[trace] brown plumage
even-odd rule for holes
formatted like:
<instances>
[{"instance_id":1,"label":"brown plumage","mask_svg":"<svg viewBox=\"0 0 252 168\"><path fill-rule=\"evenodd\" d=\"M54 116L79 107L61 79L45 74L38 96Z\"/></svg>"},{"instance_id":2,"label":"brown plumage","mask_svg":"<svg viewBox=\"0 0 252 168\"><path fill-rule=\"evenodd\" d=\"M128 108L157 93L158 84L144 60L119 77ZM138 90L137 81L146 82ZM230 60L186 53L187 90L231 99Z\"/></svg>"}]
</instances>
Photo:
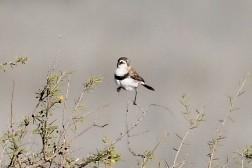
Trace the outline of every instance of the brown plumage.
<instances>
[{"instance_id":1,"label":"brown plumage","mask_svg":"<svg viewBox=\"0 0 252 168\"><path fill-rule=\"evenodd\" d=\"M145 83L144 79L136 72L137 71L132 68L129 68L129 76L133 79L137 81Z\"/></svg>"},{"instance_id":2,"label":"brown plumage","mask_svg":"<svg viewBox=\"0 0 252 168\"><path fill-rule=\"evenodd\" d=\"M129 76L137 82L138 82L144 86L146 88L150 90L155 91L153 90L155 89L150 86L146 84L145 83L144 79L136 72L136 70L131 67L129 69Z\"/></svg>"}]
</instances>

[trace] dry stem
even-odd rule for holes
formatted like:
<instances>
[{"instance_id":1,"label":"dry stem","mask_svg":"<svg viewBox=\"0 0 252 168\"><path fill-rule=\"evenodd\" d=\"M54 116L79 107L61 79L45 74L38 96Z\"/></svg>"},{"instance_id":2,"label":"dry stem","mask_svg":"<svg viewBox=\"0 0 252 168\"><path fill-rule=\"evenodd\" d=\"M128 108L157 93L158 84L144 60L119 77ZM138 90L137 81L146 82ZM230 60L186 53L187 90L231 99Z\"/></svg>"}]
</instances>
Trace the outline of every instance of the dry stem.
<instances>
[{"instance_id":1,"label":"dry stem","mask_svg":"<svg viewBox=\"0 0 252 168\"><path fill-rule=\"evenodd\" d=\"M228 119L230 119L230 117L231 113L235 110L237 110L237 108L234 108L237 101L239 97L240 96L244 93L243 89L245 86L247 82L248 78L245 78L242 83L241 83L239 88L234 98L234 99L231 97L229 97L230 101L230 106L227 112L225 118L220 122L222 123L221 126L217 131L218 132L215 138L214 138L210 147L211 150L209 154L208 153L209 157L208 168L211 168L213 163L214 157L215 152L220 140L224 138L222 135L223 130Z\"/></svg>"}]
</instances>

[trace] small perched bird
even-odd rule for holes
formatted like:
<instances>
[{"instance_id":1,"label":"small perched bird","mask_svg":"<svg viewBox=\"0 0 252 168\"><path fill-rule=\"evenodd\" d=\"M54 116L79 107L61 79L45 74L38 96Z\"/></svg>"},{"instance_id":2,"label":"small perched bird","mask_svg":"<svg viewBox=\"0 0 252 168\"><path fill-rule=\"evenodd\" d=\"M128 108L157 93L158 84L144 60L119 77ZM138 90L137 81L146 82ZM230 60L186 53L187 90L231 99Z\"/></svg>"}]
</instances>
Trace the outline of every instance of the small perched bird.
<instances>
[{"instance_id":1,"label":"small perched bird","mask_svg":"<svg viewBox=\"0 0 252 168\"><path fill-rule=\"evenodd\" d=\"M114 77L116 82L119 86L117 89L117 93L118 92L122 89L129 90L135 90L135 97L133 103L135 106L136 104L137 90L137 86L138 88L139 84L142 85L148 89L154 91L154 90L151 86L147 85L142 77L131 67L129 59L125 57L120 57L122 58L119 58L117 63L117 67L115 71Z\"/></svg>"}]
</instances>

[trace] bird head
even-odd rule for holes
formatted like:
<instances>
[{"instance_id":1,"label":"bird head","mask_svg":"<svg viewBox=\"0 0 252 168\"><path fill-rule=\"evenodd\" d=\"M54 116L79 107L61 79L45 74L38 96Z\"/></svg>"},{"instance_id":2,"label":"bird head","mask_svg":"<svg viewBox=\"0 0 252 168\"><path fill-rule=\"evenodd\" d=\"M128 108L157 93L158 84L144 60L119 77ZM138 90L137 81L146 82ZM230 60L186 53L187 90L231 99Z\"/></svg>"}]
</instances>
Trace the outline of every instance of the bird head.
<instances>
[{"instance_id":1,"label":"bird head","mask_svg":"<svg viewBox=\"0 0 252 168\"><path fill-rule=\"evenodd\" d=\"M121 68L119 67L123 68L130 67L130 63L129 59L125 57L122 57L118 59L117 66L117 67Z\"/></svg>"}]
</instances>

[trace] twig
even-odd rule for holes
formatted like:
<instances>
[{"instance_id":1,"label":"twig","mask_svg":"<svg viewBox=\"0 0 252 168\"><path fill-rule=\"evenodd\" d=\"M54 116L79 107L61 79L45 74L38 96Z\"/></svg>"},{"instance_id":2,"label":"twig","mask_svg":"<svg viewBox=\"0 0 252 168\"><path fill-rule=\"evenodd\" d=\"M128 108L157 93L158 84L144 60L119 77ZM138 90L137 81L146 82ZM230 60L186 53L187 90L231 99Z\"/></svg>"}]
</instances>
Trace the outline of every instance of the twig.
<instances>
[{"instance_id":1,"label":"twig","mask_svg":"<svg viewBox=\"0 0 252 168\"><path fill-rule=\"evenodd\" d=\"M69 144L76 140L76 139L85 133L92 128L96 127L100 128L104 128L104 127L108 126L108 124L98 125L95 123L94 123L88 127L84 130L79 133L80 134L75 135L73 139L69 141Z\"/></svg>"},{"instance_id":2,"label":"twig","mask_svg":"<svg viewBox=\"0 0 252 168\"><path fill-rule=\"evenodd\" d=\"M192 129L196 128L200 121L201 121L200 118L201 116L202 118L202 112L199 112L196 110L198 113L195 119L194 119L190 122L190 126L187 131L183 137L184 138L182 138L177 135L181 141L180 145L179 146L177 150L176 148L176 154L173 162L173 166L172 167L174 168L179 165L180 165L181 168L185 163L185 160L179 163L177 163L177 160L180 153L183 145L184 145L185 141L189 134ZM186 110L189 110L187 107Z\"/></svg>"},{"instance_id":3,"label":"twig","mask_svg":"<svg viewBox=\"0 0 252 168\"><path fill-rule=\"evenodd\" d=\"M142 158L144 158L144 155L140 154L136 154L133 150L134 149L130 148L129 144L130 145L129 137L130 138L129 132L128 129L129 131L128 118L128 105L127 103L126 117L126 124L125 122L127 133L127 143L128 149L133 156L138 156Z\"/></svg>"},{"instance_id":4,"label":"twig","mask_svg":"<svg viewBox=\"0 0 252 168\"><path fill-rule=\"evenodd\" d=\"M55 83L54 86L50 86L51 88L49 89L53 90L58 87L59 83L67 76L65 75L70 73L65 72L61 72L61 74L60 74L58 79ZM50 94L46 94L42 96L41 96L38 102L34 108L32 112L32 114L34 114L36 110L43 101L50 96ZM46 93L49 86L48 79L49 76L51 72L50 70L47 75L47 81L46 86L45 84L43 91L41 91Z\"/></svg>"},{"instance_id":5,"label":"twig","mask_svg":"<svg viewBox=\"0 0 252 168\"><path fill-rule=\"evenodd\" d=\"M69 90L70 84L70 78L72 77L68 76L68 79L66 92L63 107L64 105L63 109L63 113L62 116L63 114L62 119L63 117L62 122L62 127L64 125L65 119L66 104L68 99Z\"/></svg>"},{"instance_id":6,"label":"twig","mask_svg":"<svg viewBox=\"0 0 252 168\"><path fill-rule=\"evenodd\" d=\"M243 155L242 153L241 162L241 168L244 168L244 162Z\"/></svg>"},{"instance_id":7,"label":"twig","mask_svg":"<svg viewBox=\"0 0 252 168\"><path fill-rule=\"evenodd\" d=\"M3 157L5 152L6 146L4 146L0 157L0 165L1 165Z\"/></svg>"},{"instance_id":8,"label":"twig","mask_svg":"<svg viewBox=\"0 0 252 168\"><path fill-rule=\"evenodd\" d=\"M66 105L68 98L70 83L70 78L72 77L68 76L67 87L64 101L62 115L62 126L64 130L65 118ZM58 143L58 145L63 138L63 140L62 145L65 146L66 146L66 134L64 133L65 134L61 134ZM62 168L64 164L64 163L66 160L66 154L65 152L62 156L61 154L60 161L60 167Z\"/></svg>"},{"instance_id":9,"label":"twig","mask_svg":"<svg viewBox=\"0 0 252 168\"><path fill-rule=\"evenodd\" d=\"M2 68L5 73L5 67L8 66L12 68L15 66L18 66L20 64L26 64L28 61L29 60L28 57L24 56L20 56L22 57L18 57L13 61L2 63L0 63L0 71Z\"/></svg>"},{"instance_id":10,"label":"twig","mask_svg":"<svg viewBox=\"0 0 252 168\"><path fill-rule=\"evenodd\" d=\"M177 164L177 162L178 156L186 139L189 134L189 133L191 129L188 129L181 141L181 142L178 149L176 150L176 154L173 162L173 166L171 167L175 168ZM179 164L180 166L180 163Z\"/></svg>"},{"instance_id":11,"label":"twig","mask_svg":"<svg viewBox=\"0 0 252 168\"><path fill-rule=\"evenodd\" d=\"M227 112L225 117L221 122L221 127L216 131L218 132L216 136L210 144L210 149L211 149L209 154L208 155L209 157L208 168L211 168L213 163L214 157L215 152L220 140L224 139L223 135L222 137L222 132L228 119L230 118L231 113L235 110L234 107L238 99L245 91L242 91L245 86L247 82L248 78L245 78L242 83L241 83L239 88L235 95L234 99L231 97L229 97L230 102L230 106Z\"/></svg>"},{"instance_id":12,"label":"twig","mask_svg":"<svg viewBox=\"0 0 252 168\"><path fill-rule=\"evenodd\" d=\"M127 129L124 133L120 133L122 134L116 139L112 142L112 145L116 144L119 141L130 132L141 123L144 118L148 112L148 111L152 106L162 108L168 110L170 113L171 111L170 112L169 108L156 104L149 104L146 109L144 109L140 106L137 104L135 105L141 110L142 114L137 120L135 123L130 126L128 130ZM133 102L133 100L126 94L129 99ZM127 107L128 109L128 106Z\"/></svg>"},{"instance_id":13,"label":"twig","mask_svg":"<svg viewBox=\"0 0 252 168\"><path fill-rule=\"evenodd\" d=\"M191 131L192 130L195 128L197 128L202 121L204 121L204 117L203 110L201 111L197 111L199 110L195 109L196 117L193 116L191 110L190 105L188 101L188 97L185 95L183 95L181 100L180 101L180 102L183 106L185 108L185 112L182 112L182 115L183 113L185 119L189 122L189 127L186 132L184 136L182 137L177 134L176 135L181 141L179 146L176 150L174 147L174 149L176 152L173 162L172 168L174 168L178 166L181 167L183 167L184 164L186 164L185 159L182 161L178 163L177 164L178 157L181 151L186 139Z\"/></svg>"},{"instance_id":14,"label":"twig","mask_svg":"<svg viewBox=\"0 0 252 168\"><path fill-rule=\"evenodd\" d=\"M11 102L11 108L10 113L11 111L10 118L10 127L13 135L14 131L14 121L13 117L14 119L13 110L13 102L14 98L15 86L15 81L13 81L12 86Z\"/></svg>"},{"instance_id":15,"label":"twig","mask_svg":"<svg viewBox=\"0 0 252 168\"><path fill-rule=\"evenodd\" d=\"M60 33L59 38L59 43L57 52L57 56L55 60L55 63L54 63L52 71L54 71L56 67L57 62L60 56L61 47L60 49L62 40L62 36Z\"/></svg>"},{"instance_id":16,"label":"twig","mask_svg":"<svg viewBox=\"0 0 252 168\"><path fill-rule=\"evenodd\" d=\"M235 160L235 159L238 154L236 153L235 153L231 156L233 157L228 158L227 156L226 163L221 167L224 168L228 168L229 167L229 163L233 160Z\"/></svg>"},{"instance_id":17,"label":"twig","mask_svg":"<svg viewBox=\"0 0 252 168\"><path fill-rule=\"evenodd\" d=\"M139 107L142 111L142 114L134 124L133 124L123 133L115 140L112 142L112 146L113 145L115 144L119 141L131 131L137 126L139 125L145 116L149 109L149 107L152 105L149 105L146 110L142 109L139 105Z\"/></svg>"},{"instance_id":18,"label":"twig","mask_svg":"<svg viewBox=\"0 0 252 168\"><path fill-rule=\"evenodd\" d=\"M142 114L135 123L131 125L131 127L123 133L121 133L121 135L116 139L112 142L112 145L116 144L119 141L130 132L141 123L141 122L147 113L150 107L152 106L162 108L166 110L167 110L172 113L169 108L156 104L152 104L148 105L146 109L145 110L140 106L137 104L136 105L142 112ZM135 100L132 100L128 94L125 95L133 102ZM128 104L127 106L127 111L128 109Z\"/></svg>"}]
</instances>

